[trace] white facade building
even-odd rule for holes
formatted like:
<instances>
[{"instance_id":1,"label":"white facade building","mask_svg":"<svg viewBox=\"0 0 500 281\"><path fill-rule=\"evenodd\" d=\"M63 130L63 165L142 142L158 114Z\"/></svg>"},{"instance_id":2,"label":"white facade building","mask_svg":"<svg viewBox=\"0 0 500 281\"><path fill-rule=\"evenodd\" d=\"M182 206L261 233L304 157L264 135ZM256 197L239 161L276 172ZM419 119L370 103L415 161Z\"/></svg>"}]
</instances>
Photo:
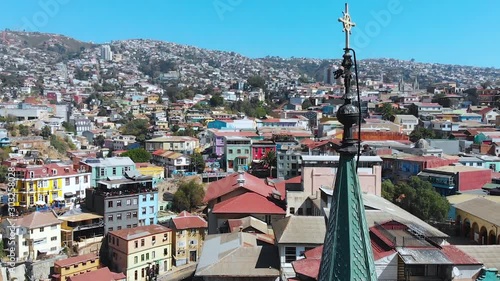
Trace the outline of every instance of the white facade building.
<instances>
[{"instance_id":1,"label":"white facade building","mask_svg":"<svg viewBox=\"0 0 500 281\"><path fill-rule=\"evenodd\" d=\"M57 219L56 215L52 211L42 212L37 211L23 217L12 219L7 218L2 223L1 232L2 230L2 236L10 238L9 242L15 241L15 250L16 260L21 261L27 259L28 256L34 260L36 260L40 254L57 254L61 249L61 221Z\"/></svg>"}]
</instances>

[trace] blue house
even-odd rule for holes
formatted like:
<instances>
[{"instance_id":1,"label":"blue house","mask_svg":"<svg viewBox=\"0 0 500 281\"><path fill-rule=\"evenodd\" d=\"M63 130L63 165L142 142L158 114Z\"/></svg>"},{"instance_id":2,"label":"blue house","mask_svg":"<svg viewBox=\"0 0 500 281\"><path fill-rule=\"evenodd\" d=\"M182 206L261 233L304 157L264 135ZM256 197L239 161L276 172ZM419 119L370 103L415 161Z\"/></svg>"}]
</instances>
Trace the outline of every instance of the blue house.
<instances>
[{"instance_id":1,"label":"blue house","mask_svg":"<svg viewBox=\"0 0 500 281\"><path fill-rule=\"evenodd\" d=\"M463 113L465 114L461 114L459 117L460 122L468 121L472 121L481 122L482 120L482 116L480 114L474 113Z\"/></svg>"},{"instance_id":2,"label":"blue house","mask_svg":"<svg viewBox=\"0 0 500 281\"><path fill-rule=\"evenodd\" d=\"M113 158L97 159L87 159L80 162L81 167L86 171L91 173L91 187L96 187L98 181L112 179L116 179L123 178L126 172L132 171L136 171L136 166L134 162L128 157L111 157Z\"/></svg>"},{"instance_id":3,"label":"blue house","mask_svg":"<svg viewBox=\"0 0 500 281\"><path fill-rule=\"evenodd\" d=\"M209 129L219 129L226 128L228 123L222 120L215 120L213 121L208 122L207 127Z\"/></svg>"},{"instance_id":4,"label":"blue house","mask_svg":"<svg viewBox=\"0 0 500 281\"><path fill-rule=\"evenodd\" d=\"M139 194L139 207L138 218L141 225L148 225L157 224L158 220L157 221L158 207L158 191L153 193Z\"/></svg>"}]
</instances>

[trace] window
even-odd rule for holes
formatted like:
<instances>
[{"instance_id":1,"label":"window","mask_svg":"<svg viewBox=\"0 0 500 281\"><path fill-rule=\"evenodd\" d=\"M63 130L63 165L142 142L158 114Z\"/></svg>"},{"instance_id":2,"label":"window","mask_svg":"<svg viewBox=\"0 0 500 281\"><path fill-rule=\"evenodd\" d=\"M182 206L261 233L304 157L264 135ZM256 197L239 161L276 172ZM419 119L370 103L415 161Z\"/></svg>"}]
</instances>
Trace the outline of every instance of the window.
<instances>
[{"instance_id":1,"label":"window","mask_svg":"<svg viewBox=\"0 0 500 281\"><path fill-rule=\"evenodd\" d=\"M128 227L130 230L131 226L132 225L127 225L127 229Z\"/></svg>"},{"instance_id":2,"label":"window","mask_svg":"<svg viewBox=\"0 0 500 281\"><path fill-rule=\"evenodd\" d=\"M299 208L298 210L298 214L299 216L303 215L303 208Z\"/></svg>"},{"instance_id":3,"label":"window","mask_svg":"<svg viewBox=\"0 0 500 281\"><path fill-rule=\"evenodd\" d=\"M167 241L168 239L168 234L164 234L164 236L163 241Z\"/></svg>"},{"instance_id":4,"label":"window","mask_svg":"<svg viewBox=\"0 0 500 281\"><path fill-rule=\"evenodd\" d=\"M114 168L113 166L112 171L112 175L114 175L115 176L117 171L115 166Z\"/></svg>"},{"instance_id":5,"label":"window","mask_svg":"<svg viewBox=\"0 0 500 281\"><path fill-rule=\"evenodd\" d=\"M44 232L44 227L41 227L40 230L40 232Z\"/></svg>"},{"instance_id":6,"label":"window","mask_svg":"<svg viewBox=\"0 0 500 281\"><path fill-rule=\"evenodd\" d=\"M155 251L152 251L152 259L155 259Z\"/></svg>"},{"instance_id":7,"label":"window","mask_svg":"<svg viewBox=\"0 0 500 281\"><path fill-rule=\"evenodd\" d=\"M144 258L144 254L141 254L141 261L142 261L146 260Z\"/></svg>"},{"instance_id":8,"label":"window","mask_svg":"<svg viewBox=\"0 0 500 281\"><path fill-rule=\"evenodd\" d=\"M137 199L133 199L133 205L137 205Z\"/></svg>"},{"instance_id":9,"label":"window","mask_svg":"<svg viewBox=\"0 0 500 281\"><path fill-rule=\"evenodd\" d=\"M134 279L137 280L138 280L138 272L136 269L134 272Z\"/></svg>"},{"instance_id":10,"label":"window","mask_svg":"<svg viewBox=\"0 0 500 281\"><path fill-rule=\"evenodd\" d=\"M142 207L142 214L145 215L146 213L146 207Z\"/></svg>"},{"instance_id":11,"label":"window","mask_svg":"<svg viewBox=\"0 0 500 281\"><path fill-rule=\"evenodd\" d=\"M51 236L51 241L57 241L57 236L53 236L52 238Z\"/></svg>"},{"instance_id":12,"label":"window","mask_svg":"<svg viewBox=\"0 0 500 281\"><path fill-rule=\"evenodd\" d=\"M290 214L295 214L295 208L291 207L290 208Z\"/></svg>"},{"instance_id":13,"label":"window","mask_svg":"<svg viewBox=\"0 0 500 281\"><path fill-rule=\"evenodd\" d=\"M75 184L79 184L80 183L80 179L78 175L76 178L75 176Z\"/></svg>"},{"instance_id":14,"label":"window","mask_svg":"<svg viewBox=\"0 0 500 281\"><path fill-rule=\"evenodd\" d=\"M142 196L142 202L146 202L147 200L146 196Z\"/></svg>"},{"instance_id":15,"label":"window","mask_svg":"<svg viewBox=\"0 0 500 281\"><path fill-rule=\"evenodd\" d=\"M50 251L56 251L57 249L57 247L51 247Z\"/></svg>"},{"instance_id":16,"label":"window","mask_svg":"<svg viewBox=\"0 0 500 281\"><path fill-rule=\"evenodd\" d=\"M154 201L154 194L150 194L150 201Z\"/></svg>"},{"instance_id":17,"label":"window","mask_svg":"<svg viewBox=\"0 0 500 281\"><path fill-rule=\"evenodd\" d=\"M232 154L233 152L232 148L231 150L230 148L228 151L229 154Z\"/></svg>"},{"instance_id":18,"label":"window","mask_svg":"<svg viewBox=\"0 0 500 281\"><path fill-rule=\"evenodd\" d=\"M145 246L145 239L141 239L141 247Z\"/></svg>"},{"instance_id":19,"label":"window","mask_svg":"<svg viewBox=\"0 0 500 281\"><path fill-rule=\"evenodd\" d=\"M122 220L122 214L117 214L116 216L117 220Z\"/></svg>"},{"instance_id":20,"label":"window","mask_svg":"<svg viewBox=\"0 0 500 281\"><path fill-rule=\"evenodd\" d=\"M156 241L156 237L154 236L152 236L152 243L153 245Z\"/></svg>"},{"instance_id":21,"label":"window","mask_svg":"<svg viewBox=\"0 0 500 281\"><path fill-rule=\"evenodd\" d=\"M101 177L105 176L105 169L104 168L100 168L100 175Z\"/></svg>"},{"instance_id":22,"label":"window","mask_svg":"<svg viewBox=\"0 0 500 281\"><path fill-rule=\"evenodd\" d=\"M108 208L112 208L113 206L113 201L108 201Z\"/></svg>"},{"instance_id":23,"label":"window","mask_svg":"<svg viewBox=\"0 0 500 281\"><path fill-rule=\"evenodd\" d=\"M150 218L149 220L149 224L152 225L154 224L154 218Z\"/></svg>"},{"instance_id":24,"label":"window","mask_svg":"<svg viewBox=\"0 0 500 281\"><path fill-rule=\"evenodd\" d=\"M113 231L113 227L109 227L108 229L108 233L110 231Z\"/></svg>"},{"instance_id":25,"label":"window","mask_svg":"<svg viewBox=\"0 0 500 281\"><path fill-rule=\"evenodd\" d=\"M138 258L136 255L134 258L134 263L137 264L138 262Z\"/></svg>"},{"instance_id":26,"label":"window","mask_svg":"<svg viewBox=\"0 0 500 281\"><path fill-rule=\"evenodd\" d=\"M249 154L249 149L245 149L245 154Z\"/></svg>"},{"instance_id":27,"label":"window","mask_svg":"<svg viewBox=\"0 0 500 281\"><path fill-rule=\"evenodd\" d=\"M114 221L113 220L113 215L108 215L108 222Z\"/></svg>"},{"instance_id":28,"label":"window","mask_svg":"<svg viewBox=\"0 0 500 281\"><path fill-rule=\"evenodd\" d=\"M134 241L134 244L135 248L138 248L138 241Z\"/></svg>"},{"instance_id":29,"label":"window","mask_svg":"<svg viewBox=\"0 0 500 281\"><path fill-rule=\"evenodd\" d=\"M116 202L116 206L119 207L121 207L121 200L117 200Z\"/></svg>"},{"instance_id":30,"label":"window","mask_svg":"<svg viewBox=\"0 0 500 281\"><path fill-rule=\"evenodd\" d=\"M146 260L149 260L149 253L146 253Z\"/></svg>"},{"instance_id":31,"label":"window","mask_svg":"<svg viewBox=\"0 0 500 281\"><path fill-rule=\"evenodd\" d=\"M164 248L164 256L167 256L168 254L168 248Z\"/></svg>"},{"instance_id":32,"label":"window","mask_svg":"<svg viewBox=\"0 0 500 281\"><path fill-rule=\"evenodd\" d=\"M154 213L154 206L150 206L149 209L149 213L152 214Z\"/></svg>"},{"instance_id":33,"label":"window","mask_svg":"<svg viewBox=\"0 0 500 281\"><path fill-rule=\"evenodd\" d=\"M144 278L145 274L145 268L142 268L141 271L141 278Z\"/></svg>"},{"instance_id":34,"label":"window","mask_svg":"<svg viewBox=\"0 0 500 281\"><path fill-rule=\"evenodd\" d=\"M237 149L237 154L241 154L241 149Z\"/></svg>"},{"instance_id":35,"label":"window","mask_svg":"<svg viewBox=\"0 0 500 281\"><path fill-rule=\"evenodd\" d=\"M65 178L65 185L68 186L70 185L70 178Z\"/></svg>"},{"instance_id":36,"label":"window","mask_svg":"<svg viewBox=\"0 0 500 281\"><path fill-rule=\"evenodd\" d=\"M126 204L127 206L131 205L131 200L129 199L127 199Z\"/></svg>"},{"instance_id":37,"label":"window","mask_svg":"<svg viewBox=\"0 0 500 281\"><path fill-rule=\"evenodd\" d=\"M132 214L133 219L134 218L137 218L137 212L134 211Z\"/></svg>"},{"instance_id":38,"label":"window","mask_svg":"<svg viewBox=\"0 0 500 281\"><path fill-rule=\"evenodd\" d=\"M285 263L290 263L296 260L296 248L294 247L285 247Z\"/></svg>"},{"instance_id":39,"label":"window","mask_svg":"<svg viewBox=\"0 0 500 281\"><path fill-rule=\"evenodd\" d=\"M88 177L86 174L84 177L84 183L88 183Z\"/></svg>"},{"instance_id":40,"label":"window","mask_svg":"<svg viewBox=\"0 0 500 281\"><path fill-rule=\"evenodd\" d=\"M126 218L129 219L131 219L131 212L127 212L126 214Z\"/></svg>"},{"instance_id":41,"label":"window","mask_svg":"<svg viewBox=\"0 0 500 281\"><path fill-rule=\"evenodd\" d=\"M121 230L123 228L121 226L117 226L117 230Z\"/></svg>"},{"instance_id":42,"label":"window","mask_svg":"<svg viewBox=\"0 0 500 281\"><path fill-rule=\"evenodd\" d=\"M133 224L133 226L134 228L138 226L137 224Z\"/></svg>"}]
</instances>

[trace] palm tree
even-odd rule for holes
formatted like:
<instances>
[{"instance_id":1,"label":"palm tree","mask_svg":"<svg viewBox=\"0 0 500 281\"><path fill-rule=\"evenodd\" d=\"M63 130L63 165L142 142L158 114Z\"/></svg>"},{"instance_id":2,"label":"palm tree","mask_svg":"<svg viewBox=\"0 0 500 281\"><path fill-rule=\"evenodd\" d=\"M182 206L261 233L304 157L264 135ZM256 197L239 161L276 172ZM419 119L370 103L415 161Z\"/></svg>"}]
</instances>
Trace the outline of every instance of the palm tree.
<instances>
[{"instance_id":1,"label":"palm tree","mask_svg":"<svg viewBox=\"0 0 500 281\"><path fill-rule=\"evenodd\" d=\"M265 167L269 168L270 174L271 177L273 168L277 166L277 161L276 152L273 150L269 150L271 151L267 151L267 152L262 158L262 165Z\"/></svg>"}]
</instances>

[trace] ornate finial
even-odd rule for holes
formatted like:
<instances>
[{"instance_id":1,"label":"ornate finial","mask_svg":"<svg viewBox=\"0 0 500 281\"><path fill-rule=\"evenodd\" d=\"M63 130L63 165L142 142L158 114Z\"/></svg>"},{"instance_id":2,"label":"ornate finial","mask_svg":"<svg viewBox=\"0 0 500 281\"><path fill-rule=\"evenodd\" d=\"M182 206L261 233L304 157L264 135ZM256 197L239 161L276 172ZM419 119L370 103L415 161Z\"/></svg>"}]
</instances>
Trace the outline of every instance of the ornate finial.
<instances>
[{"instance_id":1,"label":"ornate finial","mask_svg":"<svg viewBox=\"0 0 500 281\"><path fill-rule=\"evenodd\" d=\"M356 26L355 25L355 23L351 21L351 18L348 11L348 5L346 2L345 7L345 12L343 12L343 17L338 19L338 21L343 23L343 32L347 33L346 34L346 49L349 49L349 40L351 32L352 27Z\"/></svg>"},{"instance_id":2,"label":"ornate finial","mask_svg":"<svg viewBox=\"0 0 500 281\"><path fill-rule=\"evenodd\" d=\"M336 74L337 78L342 76L344 80L344 86L345 92L344 96L345 102L343 106L341 106L337 112L337 117L340 123L344 124L343 145L352 147L354 145L355 141L353 137L352 127L359 120L359 109L351 103L354 98L353 93L350 93L352 74L351 70L353 63L350 52L349 41L351 30L355 25L350 16L348 10L348 5L346 2L345 7L345 12L343 12L343 17L338 19L343 25L343 32L345 32L346 47L344 48L344 52L341 71L340 69Z\"/></svg>"}]
</instances>

